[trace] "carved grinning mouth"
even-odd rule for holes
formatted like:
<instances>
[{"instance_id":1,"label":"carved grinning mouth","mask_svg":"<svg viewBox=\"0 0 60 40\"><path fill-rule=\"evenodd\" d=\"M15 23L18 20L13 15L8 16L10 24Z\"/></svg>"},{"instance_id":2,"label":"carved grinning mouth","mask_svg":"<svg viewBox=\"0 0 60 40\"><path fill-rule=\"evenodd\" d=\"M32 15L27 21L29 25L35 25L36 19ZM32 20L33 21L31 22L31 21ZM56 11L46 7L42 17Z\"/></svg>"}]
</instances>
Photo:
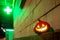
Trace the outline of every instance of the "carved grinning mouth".
<instances>
[{"instance_id":1,"label":"carved grinning mouth","mask_svg":"<svg viewBox=\"0 0 60 40\"><path fill-rule=\"evenodd\" d=\"M47 29L47 24L45 27L37 28L36 29L37 31L42 32L46 31Z\"/></svg>"}]
</instances>

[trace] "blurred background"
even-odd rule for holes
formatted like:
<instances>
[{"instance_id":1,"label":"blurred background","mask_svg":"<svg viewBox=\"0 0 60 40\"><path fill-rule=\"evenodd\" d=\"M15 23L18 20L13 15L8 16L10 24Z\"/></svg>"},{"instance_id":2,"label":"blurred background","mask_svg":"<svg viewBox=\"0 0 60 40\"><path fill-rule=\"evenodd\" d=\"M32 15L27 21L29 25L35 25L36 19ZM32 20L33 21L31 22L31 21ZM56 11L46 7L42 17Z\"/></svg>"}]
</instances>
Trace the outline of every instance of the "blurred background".
<instances>
[{"instance_id":1,"label":"blurred background","mask_svg":"<svg viewBox=\"0 0 60 40\"><path fill-rule=\"evenodd\" d=\"M1 16L1 19L0 20L2 20L2 22L0 21L2 27L3 26L4 29L6 29L6 30L9 29L11 33L8 34L8 35L11 35L11 33L14 35L12 37L14 40L43 40L44 39L47 40L47 39L45 39L45 37L44 36L46 35L46 36L51 34L50 39L53 33L50 32L46 32L38 35L38 34L34 32L34 28L36 25L37 24L38 20L42 20L50 24L50 27L54 30L54 32L56 32L56 30L60 29L60 0L4 0L3 1L1 0L1 2L0 2L0 11L1 11L1 13L0 13L1 15L0 16ZM3 8L7 8L5 9L5 12L1 11L1 4ZM4 16L2 15L2 12L3 12ZM8 9L9 11L7 11L6 9ZM6 4L5 6L2 5ZM8 14L6 15L5 12ZM46 38L49 38L49 37L46 37ZM7 7L6 5L8 5ZM11 7L10 4L11 4ZM11 16L10 13L11 13ZM8 37L11 38L11 37ZM9 39L12 40L12 39ZM5 25L5 24L7 24ZM8 25L6 26L6 25ZM12 29L10 30L10 29ZM11 30L13 30L11 31ZM41 35L43 35L41 36ZM8 3L7 2L8 2ZM6 17L6 18L5 17ZM5 19L4 19L5 18ZM60 30L59 31L60 31ZM7 33L7 32L6 32ZM13 33L12 32L13 32ZM58 33L59 34L59 33ZM55 35L55 34L54 34ZM43 36L43 37L42 36ZM53 37L52 37L53 38ZM49 39L48 39L49 40ZM53 39L52 39L53 40ZM57 39L56 39L57 40ZM58 40L59 40L59 39Z\"/></svg>"}]
</instances>

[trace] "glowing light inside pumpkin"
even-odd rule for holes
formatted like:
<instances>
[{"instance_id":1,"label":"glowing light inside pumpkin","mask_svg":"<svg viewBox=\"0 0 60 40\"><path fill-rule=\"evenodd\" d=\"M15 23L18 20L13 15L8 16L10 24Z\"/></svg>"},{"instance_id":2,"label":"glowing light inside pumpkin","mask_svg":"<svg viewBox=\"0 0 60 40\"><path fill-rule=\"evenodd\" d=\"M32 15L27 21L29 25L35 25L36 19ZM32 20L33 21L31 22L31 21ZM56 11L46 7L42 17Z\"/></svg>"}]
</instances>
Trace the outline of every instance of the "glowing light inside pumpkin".
<instances>
[{"instance_id":1,"label":"glowing light inside pumpkin","mask_svg":"<svg viewBox=\"0 0 60 40\"><path fill-rule=\"evenodd\" d=\"M42 28L43 27L46 25L42 24Z\"/></svg>"},{"instance_id":2,"label":"glowing light inside pumpkin","mask_svg":"<svg viewBox=\"0 0 60 40\"><path fill-rule=\"evenodd\" d=\"M37 28L40 28L39 24L38 26L37 24Z\"/></svg>"},{"instance_id":3,"label":"glowing light inside pumpkin","mask_svg":"<svg viewBox=\"0 0 60 40\"><path fill-rule=\"evenodd\" d=\"M48 29L47 26L47 25L42 24L42 27L39 26L39 24L36 28L37 31L42 32L46 31Z\"/></svg>"},{"instance_id":4,"label":"glowing light inside pumpkin","mask_svg":"<svg viewBox=\"0 0 60 40\"><path fill-rule=\"evenodd\" d=\"M47 32L50 30L50 24L44 21L40 20L40 22L39 20L34 28L35 33L39 33L38 34L40 33Z\"/></svg>"}]
</instances>

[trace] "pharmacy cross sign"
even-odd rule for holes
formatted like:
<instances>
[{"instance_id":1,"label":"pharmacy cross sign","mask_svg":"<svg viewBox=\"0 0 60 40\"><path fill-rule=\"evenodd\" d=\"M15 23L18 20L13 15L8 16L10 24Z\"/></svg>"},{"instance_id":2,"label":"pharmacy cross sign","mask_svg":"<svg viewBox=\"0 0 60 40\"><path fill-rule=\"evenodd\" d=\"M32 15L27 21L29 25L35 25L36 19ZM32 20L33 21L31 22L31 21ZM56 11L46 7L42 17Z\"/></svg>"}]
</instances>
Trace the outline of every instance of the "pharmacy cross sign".
<instances>
[{"instance_id":1,"label":"pharmacy cross sign","mask_svg":"<svg viewBox=\"0 0 60 40\"><path fill-rule=\"evenodd\" d=\"M8 13L6 14L10 14L11 11L12 13L12 9L11 8L7 6L4 10L6 12Z\"/></svg>"}]
</instances>

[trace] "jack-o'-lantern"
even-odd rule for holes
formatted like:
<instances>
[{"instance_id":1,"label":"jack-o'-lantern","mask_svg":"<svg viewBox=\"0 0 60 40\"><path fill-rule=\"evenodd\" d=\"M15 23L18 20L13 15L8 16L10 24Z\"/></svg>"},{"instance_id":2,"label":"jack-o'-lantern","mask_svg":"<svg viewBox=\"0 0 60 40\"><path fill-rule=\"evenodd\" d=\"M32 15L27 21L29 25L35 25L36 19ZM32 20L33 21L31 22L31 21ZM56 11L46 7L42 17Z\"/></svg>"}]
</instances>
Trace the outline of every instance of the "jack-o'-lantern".
<instances>
[{"instance_id":1,"label":"jack-o'-lantern","mask_svg":"<svg viewBox=\"0 0 60 40\"><path fill-rule=\"evenodd\" d=\"M41 33L46 32L50 29L50 25L46 22L40 20L36 25L34 28L34 31L37 33Z\"/></svg>"}]
</instances>

